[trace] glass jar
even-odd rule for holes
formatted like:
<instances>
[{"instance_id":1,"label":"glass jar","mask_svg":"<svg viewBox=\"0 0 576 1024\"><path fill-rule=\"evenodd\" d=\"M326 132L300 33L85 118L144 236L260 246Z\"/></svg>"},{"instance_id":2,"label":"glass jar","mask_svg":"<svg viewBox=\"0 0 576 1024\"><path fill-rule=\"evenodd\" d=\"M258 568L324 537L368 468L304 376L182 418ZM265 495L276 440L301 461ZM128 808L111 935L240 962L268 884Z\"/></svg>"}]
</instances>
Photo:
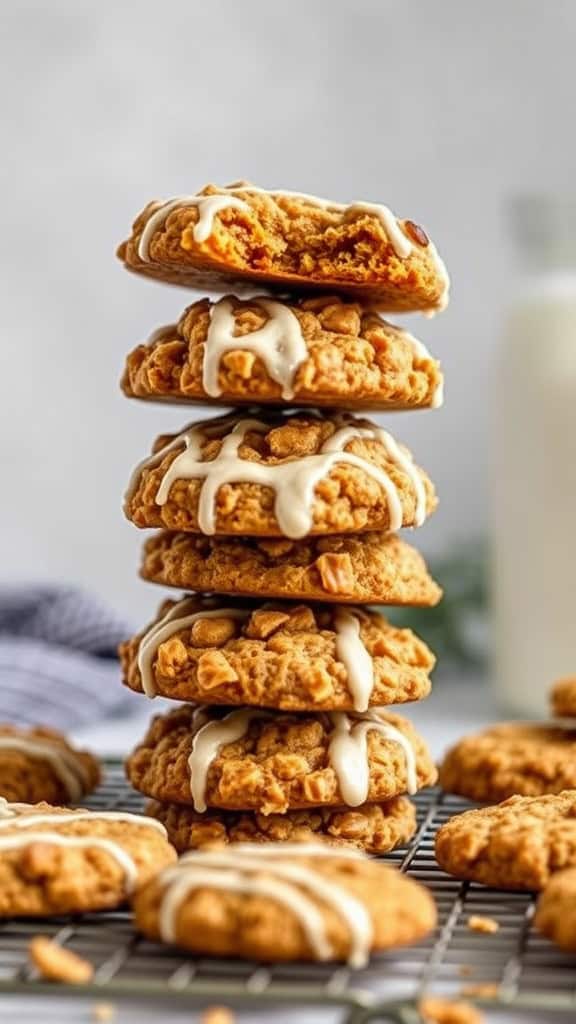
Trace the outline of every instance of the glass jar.
<instances>
[{"instance_id":1,"label":"glass jar","mask_svg":"<svg viewBox=\"0 0 576 1024\"><path fill-rule=\"evenodd\" d=\"M511 222L520 273L509 304L498 361L495 388L493 559L493 603L495 623L495 683L498 702L503 710L521 717L542 717L548 714L547 692L554 679L576 674L576 198L522 197L511 203Z\"/></svg>"}]
</instances>

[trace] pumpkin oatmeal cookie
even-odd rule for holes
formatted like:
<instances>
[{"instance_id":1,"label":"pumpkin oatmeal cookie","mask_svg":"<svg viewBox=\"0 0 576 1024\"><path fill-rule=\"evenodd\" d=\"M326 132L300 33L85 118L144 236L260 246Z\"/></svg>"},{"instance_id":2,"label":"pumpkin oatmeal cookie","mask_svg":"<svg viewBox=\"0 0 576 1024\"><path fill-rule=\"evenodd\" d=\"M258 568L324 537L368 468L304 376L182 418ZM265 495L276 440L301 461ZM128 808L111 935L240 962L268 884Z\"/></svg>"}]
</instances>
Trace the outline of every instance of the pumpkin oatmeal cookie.
<instances>
[{"instance_id":1,"label":"pumpkin oatmeal cookie","mask_svg":"<svg viewBox=\"0 0 576 1024\"><path fill-rule=\"evenodd\" d=\"M140 574L145 580L180 589L263 598L384 604L433 607L441 600L442 590L429 574L422 555L397 535L373 532L360 535L333 535L296 541L283 538L213 538L200 535L164 531L149 538L144 544Z\"/></svg>"},{"instance_id":2,"label":"pumpkin oatmeal cookie","mask_svg":"<svg viewBox=\"0 0 576 1024\"><path fill-rule=\"evenodd\" d=\"M353 967L364 967L371 952L395 947L422 939L437 923L433 898L424 887L395 869L351 849L317 844L280 844L236 844L222 850L196 851L185 855L174 868L162 872L149 884L138 891L134 901L136 925L148 938L172 943L198 954L244 957L268 962L298 960L346 960Z\"/></svg>"},{"instance_id":3,"label":"pumpkin oatmeal cookie","mask_svg":"<svg viewBox=\"0 0 576 1024\"><path fill-rule=\"evenodd\" d=\"M539 899L534 920L535 926L540 932L562 949L570 953L576 953L576 868L572 867L553 876L542 893Z\"/></svg>"},{"instance_id":4,"label":"pumpkin oatmeal cookie","mask_svg":"<svg viewBox=\"0 0 576 1024\"><path fill-rule=\"evenodd\" d=\"M178 323L161 328L129 354L122 380L122 389L128 397L186 402L217 401L227 405L279 403L284 400L300 405L354 409L370 408L385 410L438 407L443 402L443 379L438 363L410 333L383 320L375 311L332 296L278 301L263 297L244 300L228 295L216 302L203 298L187 308Z\"/></svg>"},{"instance_id":5,"label":"pumpkin oatmeal cookie","mask_svg":"<svg viewBox=\"0 0 576 1024\"><path fill-rule=\"evenodd\" d=\"M93 790L100 782L100 768L98 759L90 753L75 749L59 731L41 726L26 729L0 723L0 796L8 800L32 803L43 801L65 803L78 801Z\"/></svg>"},{"instance_id":6,"label":"pumpkin oatmeal cookie","mask_svg":"<svg viewBox=\"0 0 576 1024\"><path fill-rule=\"evenodd\" d=\"M381 204L358 202L346 206L299 193L259 189L243 181L224 187L208 185L199 193L168 200L150 202L135 220L130 238L119 246L118 256L128 269L172 283L210 291L227 290L238 283L290 291L322 290L350 296L384 310L437 312L447 306L449 281L445 266L425 231L411 220L399 220Z\"/></svg>"},{"instance_id":7,"label":"pumpkin oatmeal cookie","mask_svg":"<svg viewBox=\"0 0 576 1024\"><path fill-rule=\"evenodd\" d=\"M398 529L402 526L421 525L437 504L433 485L423 470L416 466L410 453L381 428L366 420L340 415L325 417L301 414L268 418L267 422L230 415L193 425L177 435L158 438L151 456L140 463L132 475L125 500L126 517L139 527L159 527L195 533L249 536L281 536L298 540L309 535Z\"/></svg>"},{"instance_id":8,"label":"pumpkin oatmeal cookie","mask_svg":"<svg viewBox=\"0 0 576 1024\"><path fill-rule=\"evenodd\" d=\"M176 860L175 852L168 842L163 825L154 819L122 812L100 812L59 808L42 802L34 805L2 802L0 806L0 917L42 916L109 909L121 905L135 888L146 881L157 871Z\"/></svg>"},{"instance_id":9,"label":"pumpkin oatmeal cookie","mask_svg":"<svg viewBox=\"0 0 576 1024\"><path fill-rule=\"evenodd\" d=\"M551 711L554 716L559 718L574 719L574 726L576 731L576 677L567 677L556 682L551 689L550 694Z\"/></svg>"},{"instance_id":10,"label":"pumpkin oatmeal cookie","mask_svg":"<svg viewBox=\"0 0 576 1024\"><path fill-rule=\"evenodd\" d=\"M343 711L419 700L427 696L431 688L430 675L436 661L431 651L411 630L394 627L376 611L336 605L309 606L276 602L262 606L238 602L225 606L220 599L205 599L196 596L163 603L159 616L145 631L119 647L124 682L132 689L179 700L228 705L253 705L293 711Z\"/></svg>"},{"instance_id":11,"label":"pumpkin oatmeal cookie","mask_svg":"<svg viewBox=\"0 0 576 1024\"><path fill-rule=\"evenodd\" d=\"M179 853L217 843L258 842L299 842L322 841L332 845L352 846L372 854L382 854L408 842L416 830L416 816L414 804L402 795L380 804L366 804L356 808L327 808L295 810L282 814L264 815L252 812L216 811L212 810L201 814L181 804L163 804L153 801L147 807L146 811L165 825L169 839Z\"/></svg>"},{"instance_id":12,"label":"pumpkin oatmeal cookie","mask_svg":"<svg viewBox=\"0 0 576 1024\"><path fill-rule=\"evenodd\" d=\"M407 720L389 712L373 711L362 715L341 713L296 715L245 708L226 713L222 708L185 705L152 720L146 735L126 761L127 776L134 787L154 800L187 804L202 812L208 807L232 810L254 810L266 815L304 808L359 806L367 802L378 803L434 783L437 774L425 744Z\"/></svg>"}]
</instances>

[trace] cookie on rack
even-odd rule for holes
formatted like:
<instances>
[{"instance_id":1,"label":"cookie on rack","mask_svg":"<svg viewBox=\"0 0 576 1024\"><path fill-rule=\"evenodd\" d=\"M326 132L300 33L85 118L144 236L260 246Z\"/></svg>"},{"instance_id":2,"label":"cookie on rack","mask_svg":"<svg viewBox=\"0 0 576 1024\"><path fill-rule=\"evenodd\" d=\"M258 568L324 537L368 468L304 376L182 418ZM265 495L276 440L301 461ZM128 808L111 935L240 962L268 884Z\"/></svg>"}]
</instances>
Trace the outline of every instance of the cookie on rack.
<instances>
[{"instance_id":1,"label":"cookie on rack","mask_svg":"<svg viewBox=\"0 0 576 1024\"><path fill-rule=\"evenodd\" d=\"M430 674L436 661L431 651L410 629L392 626L379 612L365 608L332 604L309 605L278 602L255 603L189 596L178 602L164 601L158 617L145 631L119 647L124 683L134 690L179 700L226 705L254 705L292 711L365 711L370 706L380 706L424 699L431 689Z\"/></svg>"},{"instance_id":2,"label":"cookie on rack","mask_svg":"<svg viewBox=\"0 0 576 1024\"><path fill-rule=\"evenodd\" d=\"M493 726L480 733L462 738L445 756L439 770L439 782L444 790L479 802L494 803L513 795L536 796L576 788L576 730L555 723L520 723L513 722Z\"/></svg>"},{"instance_id":3,"label":"cookie on rack","mask_svg":"<svg viewBox=\"0 0 576 1024\"><path fill-rule=\"evenodd\" d=\"M448 303L449 281L445 266L424 229L411 220L398 219L387 207L377 203L357 202L346 205L305 194L280 190L266 190L241 181L225 187L208 184L197 194L150 202L135 220L130 238L119 246L118 255L127 268L158 279L211 292L228 290L243 281L253 287L276 288L283 292L327 291L349 296L383 310L437 312Z\"/></svg>"},{"instance_id":4,"label":"cookie on rack","mask_svg":"<svg viewBox=\"0 0 576 1024\"><path fill-rule=\"evenodd\" d=\"M279 403L284 400L299 406L357 409L372 408L384 410L436 408L443 403L443 379L439 364L412 334L383 320L374 310L333 296L280 300L264 296L245 300L228 295L216 302L203 298L187 308L178 323L160 328L128 355L121 386L128 397L185 402L217 401L226 405Z\"/></svg>"},{"instance_id":5,"label":"cookie on rack","mask_svg":"<svg viewBox=\"0 0 576 1024\"><path fill-rule=\"evenodd\" d=\"M531 890L542 890L554 873L568 867L576 867L576 789L564 792L537 797L514 796L497 805L467 811L452 818L439 829L436 838L436 858L443 870L460 878L478 882L495 888Z\"/></svg>"},{"instance_id":6,"label":"cookie on rack","mask_svg":"<svg viewBox=\"0 0 576 1024\"><path fill-rule=\"evenodd\" d=\"M169 840L179 853L216 843L261 842L308 842L315 840L338 846L349 846L374 854L383 854L407 843L414 835L416 828L416 812L413 803L403 795L378 804L367 804L354 808L311 808L266 816L255 812L208 811L201 814L182 804L163 804L153 800L147 805L146 813L158 819L166 827Z\"/></svg>"},{"instance_id":7,"label":"cookie on rack","mask_svg":"<svg viewBox=\"0 0 576 1024\"><path fill-rule=\"evenodd\" d=\"M373 951L393 948L423 939L436 925L436 912L433 898L423 886L392 868L349 848L312 844L254 844L236 844L223 849L187 853L175 866L159 873L149 884L139 889L134 898L135 926L149 938L175 944L196 954L247 958L269 962L299 960L345 960L353 967L363 967Z\"/></svg>"},{"instance_id":8,"label":"cookie on rack","mask_svg":"<svg viewBox=\"0 0 576 1024\"><path fill-rule=\"evenodd\" d=\"M34 805L0 801L0 917L43 916L109 909L121 905L138 885L144 884L155 872L177 859L175 852L167 840L165 829L156 819L122 812L97 812L84 809L72 810L40 803Z\"/></svg>"},{"instance_id":9,"label":"cookie on rack","mask_svg":"<svg viewBox=\"0 0 576 1024\"><path fill-rule=\"evenodd\" d=\"M388 533L343 534L293 541L283 538L240 538L212 537L182 532L161 531L148 538L143 549L140 575L148 581L185 590L262 598L276 598L300 601L329 601L433 607L441 600L442 590L430 575L422 555L397 535Z\"/></svg>"},{"instance_id":10,"label":"cookie on rack","mask_svg":"<svg viewBox=\"0 0 576 1024\"><path fill-rule=\"evenodd\" d=\"M557 681L552 687L550 693L551 714L556 718L568 720L568 724L573 724L576 732L576 677L567 677ZM569 722L572 718L573 722Z\"/></svg>"},{"instance_id":11,"label":"cookie on rack","mask_svg":"<svg viewBox=\"0 0 576 1024\"><path fill-rule=\"evenodd\" d=\"M20 728L7 724L0 724L0 797L13 801L32 803L43 801L58 803L66 803L79 801L96 787L100 780L100 768L98 759L90 753L74 748L60 732L47 727Z\"/></svg>"},{"instance_id":12,"label":"cookie on rack","mask_svg":"<svg viewBox=\"0 0 576 1024\"><path fill-rule=\"evenodd\" d=\"M323 416L310 414L272 415L265 421L233 414L194 424L177 435L160 437L154 446L153 454L138 465L131 476L125 500L125 516L139 527L164 527L171 530L238 536L282 536L297 540L309 535L390 530L421 525L437 505L433 486L427 475L415 464L410 453L381 428L366 420L342 414Z\"/></svg>"},{"instance_id":13,"label":"cookie on rack","mask_svg":"<svg viewBox=\"0 0 576 1024\"><path fill-rule=\"evenodd\" d=\"M562 949L570 953L576 953L576 866L556 874L552 877L539 898L534 919L535 927L544 935Z\"/></svg>"},{"instance_id":14,"label":"cookie on rack","mask_svg":"<svg viewBox=\"0 0 576 1024\"><path fill-rule=\"evenodd\" d=\"M295 715L246 707L232 711L215 707L183 705L152 720L146 735L126 761L127 775L134 788L157 801L188 804L201 813L209 808L258 811L266 815L311 807L357 807L366 803L378 803L402 794L410 794L436 781L436 770L424 742L407 720L390 712L376 710L363 714L339 712Z\"/></svg>"}]
</instances>

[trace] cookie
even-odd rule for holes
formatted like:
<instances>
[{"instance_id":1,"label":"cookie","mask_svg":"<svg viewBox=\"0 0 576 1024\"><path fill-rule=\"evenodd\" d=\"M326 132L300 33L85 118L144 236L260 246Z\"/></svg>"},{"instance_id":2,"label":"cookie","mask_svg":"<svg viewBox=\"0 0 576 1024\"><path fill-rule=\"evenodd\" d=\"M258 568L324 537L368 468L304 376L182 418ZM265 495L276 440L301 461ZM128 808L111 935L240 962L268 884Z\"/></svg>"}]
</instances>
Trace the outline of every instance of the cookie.
<instances>
[{"instance_id":1,"label":"cookie","mask_svg":"<svg viewBox=\"0 0 576 1024\"><path fill-rule=\"evenodd\" d=\"M187 308L179 322L159 329L129 354L122 380L123 392L130 397L190 402L218 401L227 405L279 403L283 400L317 407L384 410L436 408L443 403L443 378L438 364L419 341L406 331L382 320L376 312L359 304L329 296L278 301L265 296L244 300L228 295L216 302L204 298Z\"/></svg>"},{"instance_id":2,"label":"cookie","mask_svg":"<svg viewBox=\"0 0 576 1024\"><path fill-rule=\"evenodd\" d=\"M350 715L343 713L295 715L245 708L230 712L212 707L184 705L152 721L145 737L126 761L127 776L134 787L156 801L188 804L201 813L208 807L235 810L254 810L266 815L311 807L357 807L365 803L378 803L407 792L412 793L436 780L436 771L423 741L408 721L390 712L377 711Z\"/></svg>"},{"instance_id":3,"label":"cookie","mask_svg":"<svg viewBox=\"0 0 576 1024\"><path fill-rule=\"evenodd\" d=\"M425 231L411 220L398 220L385 205L357 202L346 205L295 192L263 190L243 181L225 187L208 185L197 194L150 202L135 220L130 238L119 246L118 256L129 269L168 282L213 292L244 282L249 285L291 291L321 290L350 296L380 309L437 312L448 303L449 281L445 266Z\"/></svg>"},{"instance_id":4,"label":"cookie","mask_svg":"<svg viewBox=\"0 0 576 1024\"><path fill-rule=\"evenodd\" d=\"M540 896L537 906L534 921L535 927L544 935L565 951L576 954L576 868L573 867L554 875Z\"/></svg>"},{"instance_id":5,"label":"cookie","mask_svg":"<svg viewBox=\"0 0 576 1024\"><path fill-rule=\"evenodd\" d=\"M145 882L158 870L174 861L177 857L166 838L165 829L157 820L123 812L96 812L55 807L43 802L37 804L11 803L1 800L0 805L0 917L41 916L109 909L122 904L135 887Z\"/></svg>"},{"instance_id":6,"label":"cookie","mask_svg":"<svg viewBox=\"0 0 576 1024\"><path fill-rule=\"evenodd\" d=\"M408 842L414 834L416 827L416 813L412 801L400 795L381 804L365 804L354 809L344 808L329 808L294 810L284 814L264 815L252 812L210 811L201 814L181 804L163 804L153 801L147 807L146 812L164 824L170 841L180 853L215 843L262 842L300 842L321 841L333 845L351 846L375 854L382 854Z\"/></svg>"},{"instance_id":7,"label":"cookie","mask_svg":"<svg viewBox=\"0 0 576 1024\"><path fill-rule=\"evenodd\" d=\"M222 599L193 596L178 602L164 602L158 618L143 632L119 648L124 682L137 691L181 700L229 705L254 705L293 711L340 710L366 711L371 704L378 707L426 698L431 688L429 676L436 661L431 651L411 630L394 627L378 612L353 606L327 605L311 606L277 602L261 605L245 602L222 603Z\"/></svg>"},{"instance_id":8,"label":"cookie","mask_svg":"<svg viewBox=\"0 0 576 1024\"><path fill-rule=\"evenodd\" d=\"M485 1024L485 1016L469 1002L462 1000L452 1000L441 997L428 996L420 1001L418 1008L423 1024Z\"/></svg>"},{"instance_id":9,"label":"cookie","mask_svg":"<svg viewBox=\"0 0 576 1024\"><path fill-rule=\"evenodd\" d=\"M550 696L551 710L553 715L558 718L573 719L573 724L576 731L576 677L567 677L556 682L551 689Z\"/></svg>"},{"instance_id":10,"label":"cookie","mask_svg":"<svg viewBox=\"0 0 576 1024\"><path fill-rule=\"evenodd\" d=\"M439 781L444 790L481 802L495 803L515 794L533 796L549 793L558 793L565 789L576 788L576 732L550 724L526 723L507 723L493 726L480 733L463 738L446 754L439 771Z\"/></svg>"},{"instance_id":11,"label":"cookie","mask_svg":"<svg viewBox=\"0 0 576 1024\"><path fill-rule=\"evenodd\" d=\"M576 867L576 789L561 793L537 797L514 796L497 805L468 811L452 818L438 830L436 838L436 858L441 867L450 874L496 888L538 890L545 886L553 873L570 866Z\"/></svg>"},{"instance_id":12,"label":"cookie","mask_svg":"<svg viewBox=\"0 0 576 1024\"><path fill-rule=\"evenodd\" d=\"M438 603L442 595L441 589L429 574L422 555L397 535L376 532L359 535L347 534L293 541L283 538L213 538L189 533L164 531L151 536L144 545L140 575L148 581L182 589L261 598L282 598L290 600L329 601L431 607Z\"/></svg>"},{"instance_id":13,"label":"cookie","mask_svg":"<svg viewBox=\"0 0 576 1024\"><path fill-rule=\"evenodd\" d=\"M27 729L19 728L6 724L0 724L0 796L9 800L33 803L41 801L64 803L79 801L96 787L100 780L99 762L91 753L78 750L71 746L63 735L55 730L39 726Z\"/></svg>"},{"instance_id":14,"label":"cookie","mask_svg":"<svg viewBox=\"0 0 576 1024\"><path fill-rule=\"evenodd\" d=\"M437 504L430 478L415 464L410 453L381 428L367 421L343 415L323 416L303 415L272 416L266 422L230 415L193 425L177 435L158 438L152 455L137 466L129 483L125 501L126 517L139 527L159 527L195 533L303 538L309 535L385 530L395 531L401 527L421 525Z\"/></svg>"},{"instance_id":15,"label":"cookie","mask_svg":"<svg viewBox=\"0 0 576 1024\"><path fill-rule=\"evenodd\" d=\"M196 954L254 959L269 962L297 960L346 960L352 967L364 967L371 952L396 947L420 940L435 927L436 913L433 898L423 886L392 868L349 848L330 848L322 844L238 844L222 849L189 853L135 894L134 907L136 927L150 939L173 943Z\"/></svg>"}]
</instances>

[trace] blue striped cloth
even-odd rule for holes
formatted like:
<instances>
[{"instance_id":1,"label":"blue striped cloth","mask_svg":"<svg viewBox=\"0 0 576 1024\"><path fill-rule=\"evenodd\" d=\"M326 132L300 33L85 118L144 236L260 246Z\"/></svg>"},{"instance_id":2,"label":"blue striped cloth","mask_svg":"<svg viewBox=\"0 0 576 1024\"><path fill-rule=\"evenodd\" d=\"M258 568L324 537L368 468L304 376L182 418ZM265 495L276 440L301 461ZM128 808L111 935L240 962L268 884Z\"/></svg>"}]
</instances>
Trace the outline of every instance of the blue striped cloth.
<instances>
[{"instance_id":1,"label":"blue striped cloth","mask_svg":"<svg viewBox=\"0 0 576 1024\"><path fill-rule=\"evenodd\" d=\"M113 714L129 713L133 708L128 693L121 684L116 649L119 642L131 635L130 625L97 598L74 587L53 585L16 585L0 587L0 721L22 725L41 724L67 729L94 723Z\"/></svg>"}]
</instances>

